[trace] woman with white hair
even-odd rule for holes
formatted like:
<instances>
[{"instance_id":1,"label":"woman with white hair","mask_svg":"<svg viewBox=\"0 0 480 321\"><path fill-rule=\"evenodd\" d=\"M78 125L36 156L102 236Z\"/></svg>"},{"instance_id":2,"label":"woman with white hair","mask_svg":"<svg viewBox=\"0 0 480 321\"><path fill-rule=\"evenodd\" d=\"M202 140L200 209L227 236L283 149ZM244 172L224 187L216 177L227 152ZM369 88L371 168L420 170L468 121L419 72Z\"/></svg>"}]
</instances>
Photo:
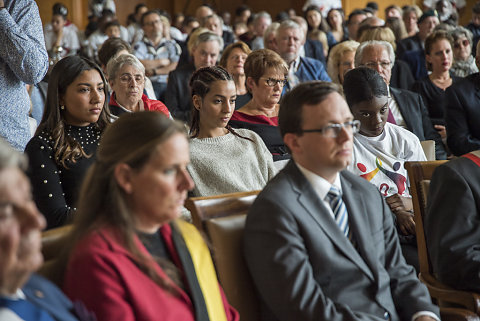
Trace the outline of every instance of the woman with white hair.
<instances>
[{"instance_id":1,"label":"woman with white hair","mask_svg":"<svg viewBox=\"0 0 480 321\"><path fill-rule=\"evenodd\" d=\"M111 59L107 65L107 70L109 83L113 91L110 97L109 105L112 115L119 116L123 113L127 112L144 111L159 111L170 117L170 113L166 106L161 101L149 99L144 93L145 79L145 69L142 63L132 54L125 54Z\"/></svg>"},{"instance_id":2,"label":"woman with white hair","mask_svg":"<svg viewBox=\"0 0 480 321\"><path fill-rule=\"evenodd\" d=\"M454 61L450 70L452 74L458 77L465 77L471 74L475 73L479 71L475 63L475 59L472 55L472 40L473 36L470 30L460 26L458 26L452 31L450 33L453 39L453 51Z\"/></svg>"}]
</instances>

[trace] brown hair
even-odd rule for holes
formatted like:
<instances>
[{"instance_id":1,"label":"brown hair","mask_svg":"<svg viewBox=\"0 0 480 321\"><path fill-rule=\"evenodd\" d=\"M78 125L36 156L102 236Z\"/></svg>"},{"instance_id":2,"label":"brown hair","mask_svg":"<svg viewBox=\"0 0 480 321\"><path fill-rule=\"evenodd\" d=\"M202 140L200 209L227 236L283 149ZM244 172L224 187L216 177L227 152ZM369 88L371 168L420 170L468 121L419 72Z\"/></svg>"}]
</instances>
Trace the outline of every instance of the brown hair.
<instances>
[{"instance_id":1,"label":"brown hair","mask_svg":"<svg viewBox=\"0 0 480 321\"><path fill-rule=\"evenodd\" d=\"M242 51L248 55L253 51L248 47L248 45L242 41L238 41L227 46L224 50L222 54L221 58L219 62L219 66L226 68L227 66L227 61L232 51L237 48L241 49Z\"/></svg>"},{"instance_id":2,"label":"brown hair","mask_svg":"<svg viewBox=\"0 0 480 321\"><path fill-rule=\"evenodd\" d=\"M252 52L247 58L244 65L245 77L250 77L258 84L259 79L263 76L268 68L273 68L287 76L288 72L288 67L284 60L275 52L271 50L267 49L260 49ZM250 90L249 88L246 89Z\"/></svg>"},{"instance_id":3,"label":"brown hair","mask_svg":"<svg viewBox=\"0 0 480 321\"><path fill-rule=\"evenodd\" d=\"M93 62L85 58L78 56L69 56L60 60L54 67L51 74L48 87L44 114L35 134L38 135L45 132L52 136L54 143L53 147L55 162L67 169L66 162L75 163L77 159L84 157L89 157L78 142L66 133L64 114L60 107L60 98L64 96L69 85L73 83L82 72L94 69L98 71L104 84L104 91L105 97L107 97L106 88L106 80L99 66ZM111 121L108 103L105 98L104 104L98 120L94 125L102 132Z\"/></svg>"}]
</instances>

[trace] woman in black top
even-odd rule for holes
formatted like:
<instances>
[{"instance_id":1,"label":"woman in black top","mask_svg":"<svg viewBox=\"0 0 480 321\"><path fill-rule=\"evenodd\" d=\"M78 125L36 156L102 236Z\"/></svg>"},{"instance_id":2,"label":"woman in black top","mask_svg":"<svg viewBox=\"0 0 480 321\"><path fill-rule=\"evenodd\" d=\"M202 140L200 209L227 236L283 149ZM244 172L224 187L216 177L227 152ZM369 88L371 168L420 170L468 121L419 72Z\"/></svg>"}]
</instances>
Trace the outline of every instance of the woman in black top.
<instances>
[{"instance_id":1,"label":"woman in black top","mask_svg":"<svg viewBox=\"0 0 480 321\"><path fill-rule=\"evenodd\" d=\"M34 201L47 220L47 229L64 225L73 215L76 209L75 202L80 184L86 171L94 159L100 136L110 120L110 116L106 102L106 81L99 67L94 63L86 59L75 56L70 56L59 61L53 69L50 78L46 101L45 112L34 136L27 145L25 151L29 159L29 169L28 173L32 184Z\"/></svg>"},{"instance_id":2,"label":"woman in black top","mask_svg":"<svg viewBox=\"0 0 480 321\"><path fill-rule=\"evenodd\" d=\"M446 139L446 133L444 116L446 99L445 96L445 90L461 78L450 75L450 71L453 61L453 54L452 47L453 39L446 31L440 30L431 34L425 41L425 55L427 64L427 68L432 72L429 75L413 84L412 91L419 93L423 99L435 128L438 130L442 138Z\"/></svg>"}]
</instances>

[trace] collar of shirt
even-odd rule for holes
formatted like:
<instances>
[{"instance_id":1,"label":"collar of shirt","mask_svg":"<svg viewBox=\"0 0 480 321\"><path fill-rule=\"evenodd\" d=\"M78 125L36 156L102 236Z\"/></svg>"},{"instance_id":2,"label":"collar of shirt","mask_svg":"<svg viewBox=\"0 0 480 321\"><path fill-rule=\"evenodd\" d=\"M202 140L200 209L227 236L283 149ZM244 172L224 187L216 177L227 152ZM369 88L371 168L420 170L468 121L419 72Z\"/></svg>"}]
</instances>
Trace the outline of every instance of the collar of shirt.
<instances>
[{"instance_id":1,"label":"collar of shirt","mask_svg":"<svg viewBox=\"0 0 480 321\"><path fill-rule=\"evenodd\" d=\"M333 184L332 184L325 179L296 163L296 164L307 180L311 185L321 200L324 201L332 185L336 187L341 193L342 191L340 179L340 175L337 173L336 177Z\"/></svg>"},{"instance_id":2,"label":"collar of shirt","mask_svg":"<svg viewBox=\"0 0 480 321\"><path fill-rule=\"evenodd\" d=\"M21 289L17 289L16 293L15 293L11 295L2 295L3 298L11 300L24 300L27 298Z\"/></svg>"},{"instance_id":3,"label":"collar of shirt","mask_svg":"<svg viewBox=\"0 0 480 321\"><path fill-rule=\"evenodd\" d=\"M293 70L294 74L298 69L300 64L300 56L296 56L298 57L290 63L289 67L289 71L292 72Z\"/></svg>"}]
</instances>

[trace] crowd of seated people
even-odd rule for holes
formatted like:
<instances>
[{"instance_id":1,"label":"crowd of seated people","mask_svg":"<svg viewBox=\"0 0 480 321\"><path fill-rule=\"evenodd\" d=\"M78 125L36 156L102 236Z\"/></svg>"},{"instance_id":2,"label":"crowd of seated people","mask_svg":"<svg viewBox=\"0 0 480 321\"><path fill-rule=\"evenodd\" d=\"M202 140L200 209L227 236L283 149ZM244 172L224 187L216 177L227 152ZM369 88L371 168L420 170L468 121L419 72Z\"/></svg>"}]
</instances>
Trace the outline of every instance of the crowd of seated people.
<instances>
[{"instance_id":1,"label":"crowd of seated people","mask_svg":"<svg viewBox=\"0 0 480 321\"><path fill-rule=\"evenodd\" d=\"M32 232L35 261L10 285L6 280L16 267L0 259L0 319L14 315L33 321L21 307L29 305L46 320L93 319L159 320L159 310L165 311L164 320L239 320L239 313L230 305L218 281L208 247L194 227L185 222L183 205L187 196L214 196L228 193L263 190L248 215L243 252L260 300L262 315L277 320L350 319L439 320L439 312L414 273L418 269L412 203L404 162L427 160L419 141L434 140L436 160L466 156L443 168L432 182L431 212L438 212L447 198L440 186L449 179L457 194L473 186L463 182L464 168L476 172L475 150L480 150L480 82L478 46L480 3L472 8L472 22L465 28L458 25L458 15L447 1L439 1L438 10L389 5L381 18L375 3L347 12L310 5L297 14L293 9L274 16L269 10L254 12L246 6L240 6L231 25L227 16L206 3L195 9L195 16L174 15L142 3L134 6L126 27L117 20L114 1L91 1L87 30L81 31L68 19L71 9L59 2L53 6L51 19L42 32L37 6L33 0L0 0L0 30L12 30L0 36L6 47L0 50L0 89L7 89L0 105L30 101L39 121L26 132L26 123L12 110L0 111L0 134L10 144L27 156L25 169L21 159L3 166L2 152L17 157L0 139L0 213L0 220L11 220L0 229L0 239L17 238L4 251L23 253L22 239ZM458 233L474 233L476 226L438 233L447 227L462 224L450 217L436 229L433 218L426 235L440 278L451 284L449 273L458 268L439 256L444 252L463 262L462 251L474 251L469 239L461 240L462 249L455 248ZM57 263L62 272L60 285L68 297L33 273L40 265L38 241L40 230L72 225ZM28 293L30 286L47 288L49 298L62 300L57 310L35 303ZM36 85L43 78L47 95L29 97L25 83ZM21 190L29 195L28 178L32 186L31 200L10 200L10 190ZM21 9L36 17L29 31L22 31ZM17 43L31 49L23 62L18 60L23 51L11 45ZM473 278L472 272L465 270L463 278ZM460 206L476 202L468 197ZM476 220L463 214L458 219ZM464 284L463 289L478 289Z\"/></svg>"}]
</instances>

